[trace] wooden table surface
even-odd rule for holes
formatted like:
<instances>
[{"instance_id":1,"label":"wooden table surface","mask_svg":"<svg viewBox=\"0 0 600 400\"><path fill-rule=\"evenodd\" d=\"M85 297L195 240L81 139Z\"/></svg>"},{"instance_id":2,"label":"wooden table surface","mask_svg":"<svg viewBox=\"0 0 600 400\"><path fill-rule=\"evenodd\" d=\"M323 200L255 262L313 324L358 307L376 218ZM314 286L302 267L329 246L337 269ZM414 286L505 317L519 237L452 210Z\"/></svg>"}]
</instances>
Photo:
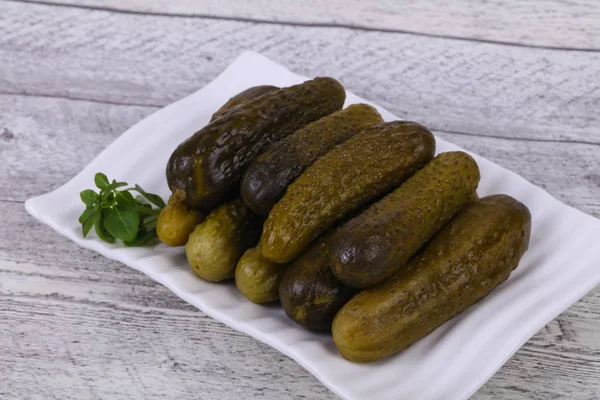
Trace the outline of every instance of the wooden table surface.
<instances>
[{"instance_id":1,"label":"wooden table surface","mask_svg":"<svg viewBox=\"0 0 600 400\"><path fill-rule=\"evenodd\" d=\"M600 218L600 3L593 0L513 1L425 1L403 6L391 0L372 3L362 0L297 1L235 0L180 1L164 0L9 0L0 2L0 339L0 399L188 399L334 399L334 395L296 363L267 346L204 315L140 273L73 244L26 214L22 203L29 197L47 192L67 181L126 129L149 114L205 85L244 50L255 50L303 75L332 75L358 95L377 102L400 117L422 122L443 138L478 153L527 178L562 201ZM476 399L600 399L600 289L596 289L541 330L472 398Z\"/></svg>"}]
</instances>

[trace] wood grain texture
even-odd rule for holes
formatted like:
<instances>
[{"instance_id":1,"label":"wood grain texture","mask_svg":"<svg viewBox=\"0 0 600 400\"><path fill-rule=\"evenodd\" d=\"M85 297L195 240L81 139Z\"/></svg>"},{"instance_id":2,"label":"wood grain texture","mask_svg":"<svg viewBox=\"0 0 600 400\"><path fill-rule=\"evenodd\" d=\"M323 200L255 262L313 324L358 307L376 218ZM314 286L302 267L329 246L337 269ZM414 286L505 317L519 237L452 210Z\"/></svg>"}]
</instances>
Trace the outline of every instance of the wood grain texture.
<instances>
[{"instance_id":1,"label":"wood grain texture","mask_svg":"<svg viewBox=\"0 0 600 400\"><path fill-rule=\"evenodd\" d=\"M2 231L3 245L0 249L0 270L3 295L7 296L7 314L20 324L11 323L6 336L33 347L34 361L18 353L22 348L6 349L6 359L23 363L10 374L20 386L29 384L14 374L33 362L36 379L57 398L70 394L81 398L94 392L98 398L145 398L148 394L186 397L200 389L220 398L252 398L260 394L268 398L296 398L301 395L311 398L328 398L322 387L306 373L299 374L295 363L271 349L204 316L141 274L76 246L25 215L21 201L29 196L50 190L65 181L137 119L153 111L150 107L112 105L62 99L0 95L0 109L8 110L11 104L14 111L4 114L0 130L5 131L2 157L10 162L12 174L6 185L15 195L11 202L2 203L6 220ZM574 393L587 400L600 386L594 375L600 361L595 333L600 302L600 290L596 290L568 312L540 333L480 391L476 398L548 398ZM516 148L513 140L460 135L438 132L440 136L473 150L523 175L574 206L600 217L600 187L589 184L582 170L600 171L595 145L570 144L568 153L557 149L552 143L522 142ZM19 156L33 144L40 150L33 162ZM54 375L47 372L49 365L70 384L66 387L54 384ZM90 346L91 336L99 330L98 345ZM56 322L66 327L57 333L51 332ZM251 391L247 394L230 387L237 385ZM202 337L195 340L194 326L198 326ZM110 381L122 382L114 392ZM297 387L301 381L308 388L306 393ZM573 153L582 161L571 165ZM34 331L27 327L35 323L42 326ZM189 378L188 374L200 374L203 379ZM196 357L204 360L200 367L194 363ZM110 373L104 371L104 362L111 366ZM243 376L228 381L234 372ZM29 182L30 186L21 188L19 182ZM91 380L81 388L77 382ZM38 308L45 317L31 312ZM254 371L253 360L261 367ZM132 366L126 359L136 360ZM55 360L55 351L62 355ZM33 242L37 251L31 252ZM77 142L70 140L79 135ZM76 154L88 154L88 158Z\"/></svg>"},{"instance_id":2,"label":"wood grain texture","mask_svg":"<svg viewBox=\"0 0 600 400\"><path fill-rule=\"evenodd\" d=\"M466 40L513 44L540 47L600 50L600 4L592 0L567 1L563 0L516 2L498 0L482 2L465 0L433 0L414 2L391 0L380 0L376 2L359 0L305 0L301 1L287 0L214 0L192 1L152 0L41 0L42 3L57 4L96 9L112 10L131 13L247 20L305 26L339 26L360 29L380 31L403 32L426 36L459 38ZM36 3L39 0L21 0Z\"/></svg>"},{"instance_id":3,"label":"wood grain texture","mask_svg":"<svg viewBox=\"0 0 600 400\"><path fill-rule=\"evenodd\" d=\"M0 92L38 94L88 99L104 102L162 106L186 95L208 83L244 50L255 50L307 76L329 75L338 78L352 91L363 97L377 102L402 118L417 120L436 130L499 136L600 143L597 133L600 120L600 53L555 51L423 37L394 33L368 32L336 28L308 28L239 22L120 14L98 11L9 3L0 3Z\"/></svg>"},{"instance_id":4,"label":"wood grain texture","mask_svg":"<svg viewBox=\"0 0 600 400\"><path fill-rule=\"evenodd\" d=\"M0 253L0 399L74 398L149 399L167 398L236 399L332 399L336 397L297 364L276 351L209 318L140 273L76 246L26 215L22 203L27 197L49 191L68 180L123 131L160 107L199 88L212 79L244 49L257 50L302 74L338 76L350 90L380 103L405 118L420 120L433 128L439 136L474 151L518 173L566 203L600 218L600 135L597 112L600 105L600 64L597 53L533 49L402 34L333 28L300 27L195 18L176 18L2 2L0 15ZM474 399L557 399L600 400L600 292L598 288L540 331L475 395Z\"/></svg>"},{"instance_id":5,"label":"wood grain texture","mask_svg":"<svg viewBox=\"0 0 600 400\"><path fill-rule=\"evenodd\" d=\"M21 228L32 236L18 239L30 244L9 250L5 247L18 242L3 242L0 248L0 339L0 373L3 382L0 386L0 398L7 399L156 399L162 398L197 399L301 398L330 399L336 398L313 377L296 363L260 342L232 330L199 312L150 279L122 265L65 242L48 228L37 225L32 229L31 220L24 212L22 204L9 204L6 209L14 228ZM31 245L34 241L42 249L59 248L62 261L52 258L48 260L40 250L32 260ZM13 237L12 233L2 228L1 237Z\"/></svg>"},{"instance_id":6,"label":"wood grain texture","mask_svg":"<svg viewBox=\"0 0 600 400\"><path fill-rule=\"evenodd\" d=\"M136 122L157 109L152 107L113 105L86 101L13 95L0 95L0 109L6 110L0 117L0 136L3 140L0 155L11 167L11 173L0 182L0 192L5 193L3 199L13 201L23 201L28 198L52 190L77 173L120 134ZM600 217L600 146L576 143L563 143L559 146L552 142L515 140L511 138L476 136L438 131L434 131L440 137L473 151L521 175L533 183L545 189L560 200L594 216Z\"/></svg>"},{"instance_id":7,"label":"wood grain texture","mask_svg":"<svg viewBox=\"0 0 600 400\"><path fill-rule=\"evenodd\" d=\"M0 323L0 372L8 385L0 386L0 395L7 399L40 398L88 398L133 399L176 398L227 399L332 399L336 398L294 362L265 345L230 329L183 302L167 290L136 271L81 248L57 235L48 227L39 225L27 215L20 204L9 204L0 234L11 239L0 246L0 315L11 323ZM523 347L478 393L473 399L559 399L592 400L600 389L596 374L600 366L596 321L600 304L600 291L596 290L548 325ZM42 251L34 252L26 245L35 241L41 250L60 249L47 258ZM13 229L26 233L19 243ZM8 250L9 245L18 245L18 250Z\"/></svg>"}]
</instances>

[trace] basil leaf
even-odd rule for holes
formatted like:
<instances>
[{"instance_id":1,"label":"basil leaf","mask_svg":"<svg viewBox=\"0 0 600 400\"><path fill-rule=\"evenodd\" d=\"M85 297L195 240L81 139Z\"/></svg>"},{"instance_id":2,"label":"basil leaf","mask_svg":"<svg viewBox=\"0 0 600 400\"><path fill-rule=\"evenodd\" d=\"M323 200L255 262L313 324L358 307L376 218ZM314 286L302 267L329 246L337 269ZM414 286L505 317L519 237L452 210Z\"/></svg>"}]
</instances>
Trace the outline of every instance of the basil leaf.
<instances>
[{"instance_id":1,"label":"basil leaf","mask_svg":"<svg viewBox=\"0 0 600 400\"><path fill-rule=\"evenodd\" d=\"M125 182L116 182L114 179L113 182L103 189L105 191L112 191L118 188L125 186L127 186L127 183Z\"/></svg>"},{"instance_id":2,"label":"basil leaf","mask_svg":"<svg viewBox=\"0 0 600 400\"><path fill-rule=\"evenodd\" d=\"M131 241L124 242L126 246L131 247L141 246L145 246L151 244L157 236L155 230L151 230L153 231L141 231L135 239Z\"/></svg>"},{"instance_id":3,"label":"basil leaf","mask_svg":"<svg viewBox=\"0 0 600 400\"><path fill-rule=\"evenodd\" d=\"M95 211L94 207L90 206L87 206L86 208L79 218L78 222L79 221L82 225L83 224L89 219L95 217Z\"/></svg>"},{"instance_id":4,"label":"basil leaf","mask_svg":"<svg viewBox=\"0 0 600 400\"><path fill-rule=\"evenodd\" d=\"M96 185L99 189L103 189L107 187L109 185L109 181L106 175L102 173L97 173L95 176L94 180Z\"/></svg>"},{"instance_id":5,"label":"basil leaf","mask_svg":"<svg viewBox=\"0 0 600 400\"><path fill-rule=\"evenodd\" d=\"M109 179L105 174L100 172L94 175L94 183L99 188L99 192L92 190L85 190L80 193L80 197L86 208L80 216L79 221L82 225L83 236L87 237L93 226L100 239L113 244L118 239L122 240L128 246L141 246L149 244L157 237L156 230L156 222L161 209L165 207L165 203L161 197L155 194L145 192L138 184L132 188L116 190L128 185L127 183ZM130 190L138 192L141 196L135 198Z\"/></svg>"},{"instance_id":6,"label":"basil leaf","mask_svg":"<svg viewBox=\"0 0 600 400\"><path fill-rule=\"evenodd\" d=\"M104 221L104 226L109 233L116 238L124 241L130 241L134 240L138 232L140 222L138 213L130 206L118 204L114 207L106 210L103 221Z\"/></svg>"},{"instance_id":7,"label":"basil leaf","mask_svg":"<svg viewBox=\"0 0 600 400\"><path fill-rule=\"evenodd\" d=\"M138 203L137 202L129 191L123 190L121 191L117 191L116 193L116 197L117 203L122 204L126 204L132 207L137 207Z\"/></svg>"},{"instance_id":8,"label":"basil leaf","mask_svg":"<svg viewBox=\"0 0 600 400\"><path fill-rule=\"evenodd\" d=\"M95 219L95 230L98 237L104 241L109 243L113 243L115 242L115 238L106 230L103 220L105 212L98 212Z\"/></svg>"},{"instance_id":9,"label":"basil leaf","mask_svg":"<svg viewBox=\"0 0 600 400\"><path fill-rule=\"evenodd\" d=\"M82 230L84 239L88 234L91 229L94 225L96 221L95 215L97 211L91 210L92 214L82 223ZM83 213L82 216L83 218Z\"/></svg>"},{"instance_id":10,"label":"basil leaf","mask_svg":"<svg viewBox=\"0 0 600 400\"><path fill-rule=\"evenodd\" d=\"M164 208L165 204L162 198L158 195L145 192L140 186L136 184L134 188L130 190L134 190L138 192L146 199L151 203L155 205L160 208Z\"/></svg>"},{"instance_id":11,"label":"basil leaf","mask_svg":"<svg viewBox=\"0 0 600 400\"><path fill-rule=\"evenodd\" d=\"M107 191L103 190L101 193L100 198L103 208L107 208L110 207L115 204L115 195L113 191ZM108 203L113 203L111 204L106 204Z\"/></svg>"},{"instance_id":12,"label":"basil leaf","mask_svg":"<svg viewBox=\"0 0 600 400\"><path fill-rule=\"evenodd\" d=\"M88 189L81 192L80 193L80 197L83 203L87 206L92 206L98 201L99 197L97 193L92 190Z\"/></svg>"}]
</instances>

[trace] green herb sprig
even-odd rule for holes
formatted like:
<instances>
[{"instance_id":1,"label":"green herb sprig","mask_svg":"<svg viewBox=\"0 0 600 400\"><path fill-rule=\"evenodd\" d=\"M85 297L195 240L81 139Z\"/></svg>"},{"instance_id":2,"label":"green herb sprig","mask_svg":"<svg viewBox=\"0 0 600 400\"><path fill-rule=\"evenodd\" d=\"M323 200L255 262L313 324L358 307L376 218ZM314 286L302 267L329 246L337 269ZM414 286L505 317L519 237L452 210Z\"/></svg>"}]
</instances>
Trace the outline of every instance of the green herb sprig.
<instances>
[{"instance_id":1,"label":"green herb sprig","mask_svg":"<svg viewBox=\"0 0 600 400\"><path fill-rule=\"evenodd\" d=\"M139 185L123 189L119 189L129 185L125 182L110 181L104 173L97 173L94 180L99 192L90 189L80 192L80 197L86 208L79 218L79 221L82 225L83 236L87 237L93 226L98 237L106 242L115 243L116 239L123 241L126 246L144 246L152 243L156 237L156 227L158 216L165 204L162 198L158 195L145 192ZM139 193L134 199L132 192Z\"/></svg>"}]
</instances>

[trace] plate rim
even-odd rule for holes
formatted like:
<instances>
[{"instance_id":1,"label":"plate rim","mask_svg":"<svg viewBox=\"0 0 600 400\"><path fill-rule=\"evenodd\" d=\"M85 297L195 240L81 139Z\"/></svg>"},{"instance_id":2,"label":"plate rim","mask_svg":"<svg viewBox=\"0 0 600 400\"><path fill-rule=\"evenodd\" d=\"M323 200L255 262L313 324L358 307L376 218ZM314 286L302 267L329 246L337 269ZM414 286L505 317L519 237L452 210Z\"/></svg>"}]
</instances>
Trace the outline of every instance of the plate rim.
<instances>
[{"instance_id":1,"label":"plate rim","mask_svg":"<svg viewBox=\"0 0 600 400\"><path fill-rule=\"evenodd\" d=\"M51 227L54 231L71 240L81 247L94 251L111 260L119 262L144 274L165 287L181 299L199 309L207 315L238 331L246 334L264 343L291 358L314 376L335 394L345 399L350 399L352 395L320 373L319 369L312 366L310 361L284 343L279 343L258 330L246 329L250 325L231 318L218 309L214 309L198 299L194 299L194 295L176 287L167 274L151 271L147 271L134 259L129 259L129 253L115 252L120 246L108 245L98 240L86 240L77 236L42 212L40 205L45 197L68 189L71 184L86 171L95 167L115 147L127 137L133 137L140 125L152 123L152 118L166 109L192 100L219 83L233 66L245 62L257 62L268 63L283 69L287 69L262 55L251 51L246 51L229 64L220 74L197 91L158 110L139 121L120 135L87 164L84 168L62 185L46 193L29 198L24 203L25 210L37 220ZM469 398L484 384L537 332L597 286L600 281L600 268L594 279L587 279L584 284L568 292L568 301L561 301L561 306L549 308L546 314L553 315L552 318L539 318L547 321L540 327L536 324L528 324L532 327L517 340L513 341L510 351L505 354L502 362L498 363L480 379L476 379L465 388L462 398ZM510 178L521 180L553 202L552 208L561 207L579 218L588 217L600 225L600 220L559 201L545 190L533 184L517 174L481 156L461 148L463 150L501 169L503 173L510 173ZM302 79L307 79L299 74L293 74ZM436 136L436 140L447 142ZM374 105L369 100L364 102ZM394 115L383 109L390 115Z\"/></svg>"}]
</instances>

